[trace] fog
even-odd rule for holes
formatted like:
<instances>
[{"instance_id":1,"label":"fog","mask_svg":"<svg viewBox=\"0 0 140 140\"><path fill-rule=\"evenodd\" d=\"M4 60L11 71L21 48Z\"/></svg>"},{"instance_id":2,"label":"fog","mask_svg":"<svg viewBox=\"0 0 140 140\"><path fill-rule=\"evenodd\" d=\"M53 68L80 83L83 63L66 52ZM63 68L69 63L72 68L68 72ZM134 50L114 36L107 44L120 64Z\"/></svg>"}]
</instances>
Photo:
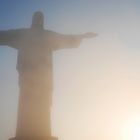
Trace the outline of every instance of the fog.
<instances>
[{"instance_id":1,"label":"fog","mask_svg":"<svg viewBox=\"0 0 140 140\"><path fill-rule=\"evenodd\" d=\"M53 72L53 98L51 112L52 134L62 140L66 140L75 139L79 140L92 139L96 139L137 140L135 135L133 138L131 134L135 130L139 133L140 111L140 105L139 101L140 97L139 92L140 94L140 72L139 74L140 66L139 32L140 14L139 7L140 3L137 1L104 1L94 2L90 0L84 1L74 1L70 2L61 0L58 2L54 1L46 3L42 2L33 4L34 3L23 2L20 11L13 6L13 13L9 11L1 6L1 11L2 20L0 25L1 29L11 29L19 27L29 27L31 23L31 18L34 11L39 9L42 10L46 17L45 24L45 28L62 33L71 34L79 34L90 31L94 31L98 33L98 37L89 40L85 40L80 44L79 48L55 51L52 58ZM5 140L15 136L17 119L17 107L19 94L18 79L18 75L16 69L17 51L13 49L1 46L0 51L0 138ZM14 21L12 20L8 20L12 18L17 19ZM27 3L29 7L26 6Z\"/></svg>"}]
</instances>

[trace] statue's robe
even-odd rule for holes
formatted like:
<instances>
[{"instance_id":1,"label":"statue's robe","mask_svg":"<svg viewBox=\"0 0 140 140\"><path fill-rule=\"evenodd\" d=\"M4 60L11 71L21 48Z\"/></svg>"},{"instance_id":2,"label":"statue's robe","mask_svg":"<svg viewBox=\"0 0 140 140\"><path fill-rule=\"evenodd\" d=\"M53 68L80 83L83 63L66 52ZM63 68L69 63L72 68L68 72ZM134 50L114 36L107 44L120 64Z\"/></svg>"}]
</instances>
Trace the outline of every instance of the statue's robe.
<instances>
[{"instance_id":1,"label":"statue's robe","mask_svg":"<svg viewBox=\"0 0 140 140\"><path fill-rule=\"evenodd\" d=\"M18 115L17 130L17 137L28 136L51 136L50 112L50 108L52 100L53 80L53 76L52 57L53 51L54 51L66 48L71 48L78 47L81 41L78 35L65 35L54 32L47 30L20 29L15 30L0 31L0 45L7 45L18 50L17 66L17 70L19 74L19 84L20 88L19 105Z\"/></svg>"}]
</instances>

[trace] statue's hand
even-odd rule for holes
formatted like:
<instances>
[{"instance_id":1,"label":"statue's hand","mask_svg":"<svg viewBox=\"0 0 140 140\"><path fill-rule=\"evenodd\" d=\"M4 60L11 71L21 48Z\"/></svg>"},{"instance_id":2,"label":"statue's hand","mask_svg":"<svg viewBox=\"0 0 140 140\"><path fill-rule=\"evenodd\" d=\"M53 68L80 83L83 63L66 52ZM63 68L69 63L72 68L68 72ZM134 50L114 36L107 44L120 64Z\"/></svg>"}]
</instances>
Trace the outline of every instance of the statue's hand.
<instances>
[{"instance_id":1,"label":"statue's hand","mask_svg":"<svg viewBox=\"0 0 140 140\"><path fill-rule=\"evenodd\" d=\"M97 33L93 32L91 32L83 34L83 38L92 38L97 36Z\"/></svg>"}]
</instances>

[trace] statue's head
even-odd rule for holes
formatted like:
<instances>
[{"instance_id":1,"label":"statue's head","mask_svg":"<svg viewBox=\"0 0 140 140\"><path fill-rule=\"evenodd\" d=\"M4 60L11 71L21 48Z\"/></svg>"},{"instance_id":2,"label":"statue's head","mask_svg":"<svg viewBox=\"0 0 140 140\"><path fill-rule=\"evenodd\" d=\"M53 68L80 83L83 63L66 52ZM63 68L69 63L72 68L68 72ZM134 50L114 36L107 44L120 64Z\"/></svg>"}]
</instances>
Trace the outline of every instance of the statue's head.
<instances>
[{"instance_id":1,"label":"statue's head","mask_svg":"<svg viewBox=\"0 0 140 140\"><path fill-rule=\"evenodd\" d=\"M38 12L35 12L32 19L32 23L31 28L39 29L43 29L44 27L44 16L42 12L40 11L36 11Z\"/></svg>"}]
</instances>

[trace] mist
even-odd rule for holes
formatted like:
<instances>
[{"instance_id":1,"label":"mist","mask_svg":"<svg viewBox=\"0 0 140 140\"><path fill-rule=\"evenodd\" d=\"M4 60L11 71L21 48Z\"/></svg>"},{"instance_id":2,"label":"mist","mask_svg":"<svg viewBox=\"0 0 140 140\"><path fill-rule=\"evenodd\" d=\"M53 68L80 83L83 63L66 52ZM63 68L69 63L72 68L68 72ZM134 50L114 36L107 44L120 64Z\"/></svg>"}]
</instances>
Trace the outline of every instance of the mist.
<instances>
[{"instance_id":1,"label":"mist","mask_svg":"<svg viewBox=\"0 0 140 140\"><path fill-rule=\"evenodd\" d=\"M89 31L96 31L99 35L98 37L90 40L84 40L78 48L57 51L53 53L53 98L51 112L52 134L62 140L66 140L75 139L79 140L92 139L104 139L129 140L132 138L126 136L129 132L125 127L131 127L135 125L135 123L139 124L140 114L140 105L139 101L140 97L140 86L139 88L140 80L140 63L139 34L140 12L139 7L140 3L137 1L98 1L91 2L91 0L83 1L74 1L70 2L61 0L58 2L54 1L46 3L42 2L33 3L23 2L20 11L13 6L13 13L6 9L6 3L3 9L1 5L1 16L3 20L0 25L1 29L21 27L29 27L30 25L32 13L39 9L43 11L46 16L45 27L59 32L68 34L73 33L83 33ZM15 136L16 128L18 96L18 75L16 71L16 67L17 51L3 46L0 49L0 132L0 138L5 140ZM10 17L17 19L9 22ZM29 7L26 6L28 3Z\"/></svg>"}]
</instances>

